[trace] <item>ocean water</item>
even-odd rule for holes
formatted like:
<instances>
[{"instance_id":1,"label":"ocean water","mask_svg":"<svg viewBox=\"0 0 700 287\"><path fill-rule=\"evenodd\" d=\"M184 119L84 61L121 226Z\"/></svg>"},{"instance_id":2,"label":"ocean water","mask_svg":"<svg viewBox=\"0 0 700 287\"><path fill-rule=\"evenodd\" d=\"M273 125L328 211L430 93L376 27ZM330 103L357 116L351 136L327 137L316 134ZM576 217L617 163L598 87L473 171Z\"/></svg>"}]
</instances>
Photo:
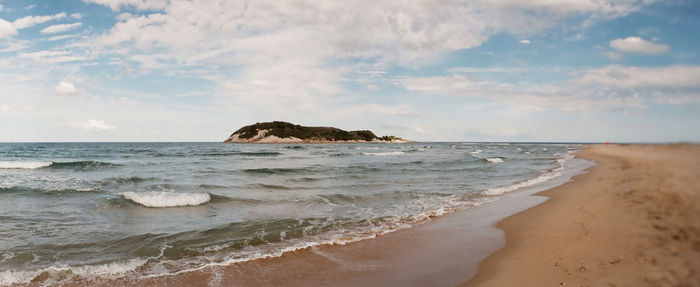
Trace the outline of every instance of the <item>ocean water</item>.
<instances>
[{"instance_id":1,"label":"ocean water","mask_svg":"<svg viewBox=\"0 0 700 287\"><path fill-rule=\"evenodd\" d=\"M583 147L577 144L452 143L275 145L204 143L0 143L0 284L25 283L40 278L46 284L76 277L156 276L278 255L287 251L327 243L340 244L365 239L425 222L445 213L489 203L515 190L557 178L572 165L574 153Z\"/></svg>"}]
</instances>

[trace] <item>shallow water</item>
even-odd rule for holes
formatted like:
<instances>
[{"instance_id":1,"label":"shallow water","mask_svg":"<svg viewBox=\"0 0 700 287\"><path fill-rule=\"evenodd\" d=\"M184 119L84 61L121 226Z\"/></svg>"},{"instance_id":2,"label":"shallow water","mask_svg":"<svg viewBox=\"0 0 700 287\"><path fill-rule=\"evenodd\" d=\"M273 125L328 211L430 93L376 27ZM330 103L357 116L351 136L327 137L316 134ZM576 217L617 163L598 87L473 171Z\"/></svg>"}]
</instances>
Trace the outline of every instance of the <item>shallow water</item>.
<instances>
[{"instance_id":1,"label":"shallow water","mask_svg":"<svg viewBox=\"0 0 700 287\"><path fill-rule=\"evenodd\" d=\"M504 193L559 177L571 156L582 145L572 144L439 143L304 145L273 145L198 143L0 143L0 284L27 282L37 276L47 276L60 280L74 275L109 276L131 273L137 276L151 276L281 254L285 251L330 242L341 243L364 239L427 221L433 216L495 200Z\"/></svg>"}]
</instances>

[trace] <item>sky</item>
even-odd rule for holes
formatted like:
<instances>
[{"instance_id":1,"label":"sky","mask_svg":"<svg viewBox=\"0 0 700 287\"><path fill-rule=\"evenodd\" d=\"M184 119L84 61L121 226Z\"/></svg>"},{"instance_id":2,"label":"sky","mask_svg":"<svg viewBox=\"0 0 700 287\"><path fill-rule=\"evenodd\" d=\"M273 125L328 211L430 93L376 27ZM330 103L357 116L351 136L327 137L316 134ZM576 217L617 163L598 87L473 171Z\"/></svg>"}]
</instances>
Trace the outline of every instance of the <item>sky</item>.
<instances>
[{"instance_id":1,"label":"sky","mask_svg":"<svg viewBox=\"0 0 700 287\"><path fill-rule=\"evenodd\" d=\"M332 126L348 130L369 129L380 135L394 135L418 141L700 142L700 0L605 0L337 1L303 0L247 1L217 0L81 0L23 1L0 0L0 141L221 141L240 127L258 122L278 120L313 126Z\"/></svg>"}]
</instances>

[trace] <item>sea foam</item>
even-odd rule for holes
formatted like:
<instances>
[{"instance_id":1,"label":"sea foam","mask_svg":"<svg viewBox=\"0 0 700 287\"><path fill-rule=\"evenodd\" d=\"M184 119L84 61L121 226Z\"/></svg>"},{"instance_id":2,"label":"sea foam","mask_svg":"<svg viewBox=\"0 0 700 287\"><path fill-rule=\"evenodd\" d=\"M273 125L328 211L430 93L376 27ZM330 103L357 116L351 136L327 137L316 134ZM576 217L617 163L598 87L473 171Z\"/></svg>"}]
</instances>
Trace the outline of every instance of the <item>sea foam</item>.
<instances>
[{"instance_id":1,"label":"sea foam","mask_svg":"<svg viewBox=\"0 0 700 287\"><path fill-rule=\"evenodd\" d=\"M368 153L362 152L362 155L371 156L382 156L397 155L404 154L404 152L402 151L394 151L392 152L386 152Z\"/></svg>"},{"instance_id":2,"label":"sea foam","mask_svg":"<svg viewBox=\"0 0 700 287\"><path fill-rule=\"evenodd\" d=\"M560 158L556 159L560 166L559 167L544 173L535 178L519 182L512 185L505 186L494 188L492 188L482 192L482 194L489 196L499 195L505 193L514 191L522 188L541 183L554 179L561 176L564 169L567 161L572 158L576 151L572 151L572 152L564 154L554 154Z\"/></svg>"},{"instance_id":3,"label":"sea foam","mask_svg":"<svg viewBox=\"0 0 700 287\"><path fill-rule=\"evenodd\" d=\"M47 167L53 164L52 162L29 161L0 161L0 169L36 169L40 168Z\"/></svg>"},{"instance_id":4,"label":"sea foam","mask_svg":"<svg viewBox=\"0 0 700 287\"><path fill-rule=\"evenodd\" d=\"M526 187L551 180L558 177L562 175L561 172L548 172L543 174L542 174L536 178L528 180L523 181L512 185L494 188L492 188L482 192L485 195L493 196L498 195L505 193L510 192Z\"/></svg>"},{"instance_id":5,"label":"sea foam","mask_svg":"<svg viewBox=\"0 0 700 287\"><path fill-rule=\"evenodd\" d=\"M205 192L201 193L187 193L165 192L123 192L118 194L124 197L124 198L147 207L168 207L191 206L199 205L211 201L211 195Z\"/></svg>"},{"instance_id":6,"label":"sea foam","mask_svg":"<svg viewBox=\"0 0 700 287\"><path fill-rule=\"evenodd\" d=\"M491 163L502 163L504 159L496 157L494 158L487 158L486 160Z\"/></svg>"}]
</instances>

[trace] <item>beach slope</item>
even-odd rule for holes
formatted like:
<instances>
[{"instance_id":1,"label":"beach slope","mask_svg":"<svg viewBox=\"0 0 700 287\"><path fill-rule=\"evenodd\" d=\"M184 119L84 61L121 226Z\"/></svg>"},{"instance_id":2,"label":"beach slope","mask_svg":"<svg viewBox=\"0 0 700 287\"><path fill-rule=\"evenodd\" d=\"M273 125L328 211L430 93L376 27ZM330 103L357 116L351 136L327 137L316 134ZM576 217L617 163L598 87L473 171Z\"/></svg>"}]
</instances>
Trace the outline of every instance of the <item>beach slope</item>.
<instances>
[{"instance_id":1,"label":"beach slope","mask_svg":"<svg viewBox=\"0 0 700 287\"><path fill-rule=\"evenodd\" d=\"M464 286L700 286L700 145L675 144L671 145L594 145L580 152L578 156L597 161L599 165L590 169L589 173L576 177L575 182L539 193L551 198L545 203L502 220L496 226L506 231L506 246L482 262L476 275Z\"/></svg>"}]
</instances>

